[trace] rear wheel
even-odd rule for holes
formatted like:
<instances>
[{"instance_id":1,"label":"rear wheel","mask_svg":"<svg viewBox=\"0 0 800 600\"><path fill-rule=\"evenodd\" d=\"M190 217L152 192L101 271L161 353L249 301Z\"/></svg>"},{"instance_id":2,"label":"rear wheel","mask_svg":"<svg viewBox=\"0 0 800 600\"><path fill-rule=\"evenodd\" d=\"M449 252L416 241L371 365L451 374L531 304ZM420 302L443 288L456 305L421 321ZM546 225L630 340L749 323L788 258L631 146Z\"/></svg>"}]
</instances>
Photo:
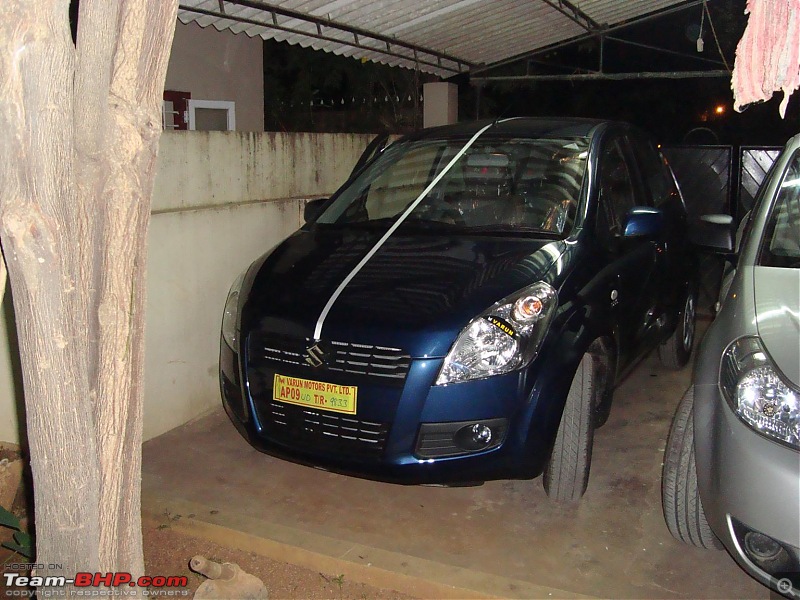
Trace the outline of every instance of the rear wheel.
<instances>
[{"instance_id":1,"label":"rear wheel","mask_svg":"<svg viewBox=\"0 0 800 600\"><path fill-rule=\"evenodd\" d=\"M691 355L695 334L696 302L694 292L688 291L683 308L678 318L678 324L672 335L657 348L660 361L665 367L676 370L681 368L687 364Z\"/></svg>"},{"instance_id":2,"label":"rear wheel","mask_svg":"<svg viewBox=\"0 0 800 600\"><path fill-rule=\"evenodd\" d=\"M594 431L595 385L595 362L592 356L587 353L583 357L577 369L569 390L561 421L553 449L543 476L543 486L548 496L552 499L564 502L578 501L583 495L587 487L590 469Z\"/></svg>"},{"instance_id":3,"label":"rear wheel","mask_svg":"<svg viewBox=\"0 0 800 600\"><path fill-rule=\"evenodd\" d=\"M674 416L667 442L662 475L662 505L666 524L673 537L688 544L704 548L722 548L721 544L711 529L707 521L697 487L697 479L693 432L693 410L694 388L690 387L682 399Z\"/></svg>"}]
</instances>

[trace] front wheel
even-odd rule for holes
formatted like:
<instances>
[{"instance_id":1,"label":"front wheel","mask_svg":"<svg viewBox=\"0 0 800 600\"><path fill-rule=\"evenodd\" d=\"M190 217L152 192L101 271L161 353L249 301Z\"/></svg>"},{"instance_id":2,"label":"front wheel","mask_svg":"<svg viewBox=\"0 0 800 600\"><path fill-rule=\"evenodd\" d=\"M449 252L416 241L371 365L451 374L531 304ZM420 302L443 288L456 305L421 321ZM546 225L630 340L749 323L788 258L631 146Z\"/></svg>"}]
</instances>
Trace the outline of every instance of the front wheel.
<instances>
[{"instance_id":1,"label":"front wheel","mask_svg":"<svg viewBox=\"0 0 800 600\"><path fill-rule=\"evenodd\" d=\"M686 297L683 308L678 318L678 324L672 335L658 347L658 355L661 362L665 367L676 370L680 369L688 363L693 347L695 334L696 302L694 292L688 291Z\"/></svg>"},{"instance_id":2,"label":"front wheel","mask_svg":"<svg viewBox=\"0 0 800 600\"><path fill-rule=\"evenodd\" d=\"M552 452L543 476L543 486L548 496L554 500L564 502L574 502L582 497L587 487L590 469L594 431L595 388L596 382L595 363L593 357L587 353L583 357L577 369L570 387L559 428Z\"/></svg>"},{"instance_id":3,"label":"front wheel","mask_svg":"<svg viewBox=\"0 0 800 600\"><path fill-rule=\"evenodd\" d=\"M722 548L721 544L708 524L698 491L693 432L693 412L694 388L690 387L679 404L671 426L666 446L662 476L662 506L666 524L673 537L688 544L703 548Z\"/></svg>"}]
</instances>

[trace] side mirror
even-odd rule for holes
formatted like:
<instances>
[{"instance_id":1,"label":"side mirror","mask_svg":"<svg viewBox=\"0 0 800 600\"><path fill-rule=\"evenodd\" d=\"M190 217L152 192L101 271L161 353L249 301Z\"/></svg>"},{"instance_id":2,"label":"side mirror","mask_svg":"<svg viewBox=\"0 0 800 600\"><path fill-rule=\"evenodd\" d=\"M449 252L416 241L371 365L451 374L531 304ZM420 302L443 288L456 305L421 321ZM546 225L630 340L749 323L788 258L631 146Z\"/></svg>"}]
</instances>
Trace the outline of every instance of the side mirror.
<instances>
[{"instance_id":1,"label":"side mirror","mask_svg":"<svg viewBox=\"0 0 800 600\"><path fill-rule=\"evenodd\" d=\"M701 249L721 254L731 254L734 250L734 238L735 234L733 220L730 215L721 214L702 215L697 221L692 223L689 230L690 241Z\"/></svg>"},{"instance_id":2,"label":"side mirror","mask_svg":"<svg viewBox=\"0 0 800 600\"><path fill-rule=\"evenodd\" d=\"M304 212L303 214L305 223L314 219L321 211L324 205L328 200L327 198L322 198L318 199L307 201L304 207Z\"/></svg>"},{"instance_id":3,"label":"side mirror","mask_svg":"<svg viewBox=\"0 0 800 600\"><path fill-rule=\"evenodd\" d=\"M623 238L640 238L650 240L657 240L661 238L664 230L664 217L663 212L659 209L648 207L639 206L631 208L626 215L623 230Z\"/></svg>"}]
</instances>

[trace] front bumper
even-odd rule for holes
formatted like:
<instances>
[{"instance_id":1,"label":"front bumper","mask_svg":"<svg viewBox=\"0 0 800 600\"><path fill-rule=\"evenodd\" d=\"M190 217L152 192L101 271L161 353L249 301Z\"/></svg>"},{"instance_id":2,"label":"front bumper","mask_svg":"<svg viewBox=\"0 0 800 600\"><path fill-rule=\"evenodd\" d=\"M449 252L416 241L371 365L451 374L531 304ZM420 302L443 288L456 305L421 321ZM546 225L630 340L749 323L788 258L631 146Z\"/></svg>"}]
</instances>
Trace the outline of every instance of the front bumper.
<instances>
[{"instance_id":1,"label":"front bumper","mask_svg":"<svg viewBox=\"0 0 800 600\"><path fill-rule=\"evenodd\" d=\"M694 425L698 486L708 522L714 532L738 563L755 578L773 589L781 587L780 592L800 598L800 452L772 441L755 432L737 417L722 397L717 386L710 384L696 385Z\"/></svg>"},{"instance_id":2,"label":"front bumper","mask_svg":"<svg viewBox=\"0 0 800 600\"><path fill-rule=\"evenodd\" d=\"M358 383L358 412L352 417L306 407L292 406L273 401L270 382L275 370L261 367L256 374L244 367L246 363L222 341L220 355L220 385L225 410L242 435L257 449L297 462L377 479L410 483L452 483L475 482L498 478L533 477L540 473L549 454L566 393L562 377L536 377L528 370L482 380L445 386L432 386L443 359L411 360L405 380L399 386ZM491 428L492 438L485 448L471 448L469 443L455 443L472 424L483 424ZM330 372L292 371L291 367L278 367L282 374L353 386L352 377ZM562 403L540 402L539 398L562 398Z\"/></svg>"}]
</instances>

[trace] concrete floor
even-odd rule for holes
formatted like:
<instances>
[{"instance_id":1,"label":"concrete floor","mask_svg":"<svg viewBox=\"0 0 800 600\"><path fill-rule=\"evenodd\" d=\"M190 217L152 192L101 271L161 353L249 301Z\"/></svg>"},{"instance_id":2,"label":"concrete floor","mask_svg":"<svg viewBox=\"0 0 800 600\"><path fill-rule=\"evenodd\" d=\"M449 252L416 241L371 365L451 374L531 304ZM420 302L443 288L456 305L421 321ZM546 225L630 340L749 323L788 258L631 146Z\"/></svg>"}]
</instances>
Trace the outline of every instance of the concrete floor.
<instances>
[{"instance_id":1,"label":"concrete floor","mask_svg":"<svg viewBox=\"0 0 800 600\"><path fill-rule=\"evenodd\" d=\"M242 440L221 410L144 444L143 501L145 513L195 534L326 572L424 597L457 597L750 598L770 598L769 591L748 577L725 552L695 549L672 539L663 523L660 500L661 461L671 417L690 377L690 369L675 373L662 368L653 354L617 390L609 422L596 433L591 477L586 495L577 506L562 507L547 500L539 478L529 481L493 481L477 487L450 488L403 486L348 477L285 462L257 452Z\"/></svg>"}]
</instances>

